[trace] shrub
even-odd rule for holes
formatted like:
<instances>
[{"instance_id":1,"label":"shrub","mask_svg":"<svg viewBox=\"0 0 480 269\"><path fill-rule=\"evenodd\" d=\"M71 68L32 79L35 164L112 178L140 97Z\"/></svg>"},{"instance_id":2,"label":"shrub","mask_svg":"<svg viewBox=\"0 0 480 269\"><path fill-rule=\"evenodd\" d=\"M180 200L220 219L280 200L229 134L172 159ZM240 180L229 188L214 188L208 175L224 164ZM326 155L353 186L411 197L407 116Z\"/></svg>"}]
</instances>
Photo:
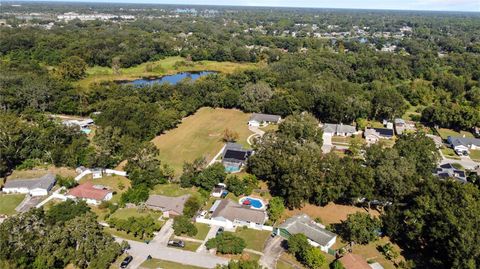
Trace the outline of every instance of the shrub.
<instances>
[{"instance_id":1,"label":"shrub","mask_svg":"<svg viewBox=\"0 0 480 269\"><path fill-rule=\"evenodd\" d=\"M78 182L72 177L64 177L60 175L57 175L56 178L57 184L62 187L64 187L68 189L72 188L78 185Z\"/></svg>"},{"instance_id":2,"label":"shrub","mask_svg":"<svg viewBox=\"0 0 480 269\"><path fill-rule=\"evenodd\" d=\"M175 217L173 225L174 233L174 234L178 236L184 234L188 235L189 236L195 236L198 232L197 228L191 222L189 218L185 216L177 216L179 217Z\"/></svg>"},{"instance_id":3,"label":"shrub","mask_svg":"<svg viewBox=\"0 0 480 269\"><path fill-rule=\"evenodd\" d=\"M131 203L138 204L147 200L149 195L149 191L147 187L143 185L141 185L129 189L125 192L122 195L120 200L122 204Z\"/></svg>"},{"instance_id":4,"label":"shrub","mask_svg":"<svg viewBox=\"0 0 480 269\"><path fill-rule=\"evenodd\" d=\"M191 196L186 202L184 207L183 214L185 216L189 218L192 218L201 207L201 203L197 196Z\"/></svg>"},{"instance_id":5,"label":"shrub","mask_svg":"<svg viewBox=\"0 0 480 269\"><path fill-rule=\"evenodd\" d=\"M205 246L209 249L216 248L219 253L226 254L238 254L242 253L246 245L245 241L241 238L227 232L224 232L214 238L208 240Z\"/></svg>"},{"instance_id":6,"label":"shrub","mask_svg":"<svg viewBox=\"0 0 480 269\"><path fill-rule=\"evenodd\" d=\"M378 235L381 228L381 222L377 217L372 217L366 213L357 212L353 214L348 215L347 220L344 221L339 225L338 232L344 239L348 241L352 241L361 244L367 244L372 241L376 239Z\"/></svg>"}]
</instances>

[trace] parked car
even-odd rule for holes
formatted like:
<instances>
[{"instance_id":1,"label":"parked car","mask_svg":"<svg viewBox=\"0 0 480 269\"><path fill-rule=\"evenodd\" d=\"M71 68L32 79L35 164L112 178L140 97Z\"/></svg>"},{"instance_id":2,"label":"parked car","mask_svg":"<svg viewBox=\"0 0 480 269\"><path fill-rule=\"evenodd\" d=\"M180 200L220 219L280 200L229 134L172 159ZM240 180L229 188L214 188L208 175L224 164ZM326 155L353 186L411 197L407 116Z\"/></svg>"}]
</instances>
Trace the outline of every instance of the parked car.
<instances>
[{"instance_id":1,"label":"parked car","mask_svg":"<svg viewBox=\"0 0 480 269\"><path fill-rule=\"evenodd\" d=\"M168 246L178 247L180 248L184 248L185 246L185 245L184 241L180 240L169 240L168 242Z\"/></svg>"},{"instance_id":2,"label":"parked car","mask_svg":"<svg viewBox=\"0 0 480 269\"><path fill-rule=\"evenodd\" d=\"M130 256L128 256L124 259L120 265L120 268L127 268L127 267L133 259L133 257L129 255Z\"/></svg>"},{"instance_id":3,"label":"parked car","mask_svg":"<svg viewBox=\"0 0 480 269\"><path fill-rule=\"evenodd\" d=\"M221 227L217 230L216 235L217 236L223 233L224 231L224 227Z\"/></svg>"}]
</instances>

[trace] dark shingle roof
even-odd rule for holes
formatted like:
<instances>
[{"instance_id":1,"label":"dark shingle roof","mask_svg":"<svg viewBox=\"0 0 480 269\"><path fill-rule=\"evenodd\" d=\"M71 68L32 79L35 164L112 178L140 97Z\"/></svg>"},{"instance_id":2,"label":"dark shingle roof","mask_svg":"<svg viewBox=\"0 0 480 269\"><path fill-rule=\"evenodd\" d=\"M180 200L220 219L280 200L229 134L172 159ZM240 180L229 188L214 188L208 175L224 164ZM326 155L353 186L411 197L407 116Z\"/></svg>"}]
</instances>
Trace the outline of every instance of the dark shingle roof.
<instances>
[{"instance_id":1,"label":"dark shingle roof","mask_svg":"<svg viewBox=\"0 0 480 269\"><path fill-rule=\"evenodd\" d=\"M372 128L382 136L387 137L393 137L394 133L394 130L393 129L381 128Z\"/></svg>"},{"instance_id":2,"label":"dark shingle roof","mask_svg":"<svg viewBox=\"0 0 480 269\"><path fill-rule=\"evenodd\" d=\"M327 245L336 235L333 233L321 227L317 224L312 221L308 215L304 214L300 214L295 216L288 219L282 224L278 227L287 230L291 234L297 234L301 233L311 240L314 241L323 246Z\"/></svg>"},{"instance_id":3,"label":"dark shingle roof","mask_svg":"<svg viewBox=\"0 0 480 269\"><path fill-rule=\"evenodd\" d=\"M9 180L5 183L4 188L26 188L30 190L38 188L44 189L48 189L54 184L56 180L54 175L49 173L39 178L29 179L25 179Z\"/></svg>"}]
</instances>

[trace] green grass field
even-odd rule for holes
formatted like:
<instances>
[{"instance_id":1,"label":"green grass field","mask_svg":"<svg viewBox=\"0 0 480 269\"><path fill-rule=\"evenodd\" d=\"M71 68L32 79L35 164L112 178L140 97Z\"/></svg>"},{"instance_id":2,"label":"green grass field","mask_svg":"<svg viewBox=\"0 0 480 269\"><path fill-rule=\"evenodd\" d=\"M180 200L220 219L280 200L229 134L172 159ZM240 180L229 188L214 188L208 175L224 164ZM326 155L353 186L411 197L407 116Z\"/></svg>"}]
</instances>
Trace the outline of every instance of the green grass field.
<instances>
[{"instance_id":1,"label":"green grass field","mask_svg":"<svg viewBox=\"0 0 480 269\"><path fill-rule=\"evenodd\" d=\"M457 132L453 130L444 128L439 128L437 130L441 137L446 140L448 137L449 136L458 136L463 137L461 136L469 137L473 138L474 137L472 133L471 132L463 131Z\"/></svg>"},{"instance_id":2,"label":"green grass field","mask_svg":"<svg viewBox=\"0 0 480 269\"><path fill-rule=\"evenodd\" d=\"M196 187L188 188L183 188L178 184L172 183L169 183L165 184L159 184L155 186L154 187L150 192L150 194L165 195L165 196L176 197L188 194L193 195L199 195L198 189Z\"/></svg>"},{"instance_id":3,"label":"green grass field","mask_svg":"<svg viewBox=\"0 0 480 269\"><path fill-rule=\"evenodd\" d=\"M97 66L88 68L86 72L87 76L83 79L77 82L78 85L84 88L88 87L92 83L98 83L102 81L127 80L132 80L147 77L154 77L173 74L181 72L192 71L204 71L204 70L221 72L224 73L232 73L235 71L255 68L260 64L250 63L218 62L214 61L205 61L193 62L188 65L180 66L176 68L175 63L185 61L185 58L180 57L176 57L170 57L157 61L144 63L133 67L120 69L120 74L114 76L112 69L109 67L103 67Z\"/></svg>"},{"instance_id":4,"label":"green grass field","mask_svg":"<svg viewBox=\"0 0 480 269\"><path fill-rule=\"evenodd\" d=\"M223 131L227 128L236 132L239 134L238 142L247 145L246 138L253 133L248 130L247 124L250 114L244 113L238 110L230 109L216 109L204 107L198 110L195 114L183 119L182 123L178 127L159 136L158 136L151 141L159 148L161 161L170 165L175 171L176 175L180 175L184 161L192 161L197 158L204 156L208 162L217 154L224 144L222 140L223 135Z\"/></svg>"},{"instance_id":5,"label":"green grass field","mask_svg":"<svg viewBox=\"0 0 480 269\"><path fill-rule=\"evenodd\" d=\"M480 162L480 150L470 150L470 154L469 155L471 159L475 161Z\"/></svg>"},{"instance_id":6,"label":"green grass field","mask_svg":"<svg viewBox=\"0 0 480 269\"><path fill-rule=\"evenodd\" d=\"M198 233L192 238L200 240L204 240L206 237L210 228L207 224L199 223L194 223L195 227L197 228L198 232Z\"/></svg>"},{"instance_id":7,"label":"green grass field","mask_svg":"<svg viewBox=\"0 0 480 269\"><path fill-rule=\"evenodd\" d=\"M200 267L188 265L181 264L173 262L156 259L152 259L144 262L140 265L141 268L154 269L160 268L165 269L200 269L203 267Z\"/></svg>"},{"instance_id":8,"label":"green grass field","mask_svg":"<svg viewBox=\"0 0 480 269\"><path fill-rule=\"evenodd\" d=\"M22 202L25 197L25 194L0 194L0 214L11 215L15 214L16 213L15 208Z\"/></svg>"},{"instance_id":9,"label":"green grass field","mask_svg":"<svg viewBox=\"0 0 480 269\"><path fill-rule=\"evenodd\" d=\"M150 210L146 210L143 212L139 212L138 209L134 208L121 208L117 210L110 216L119 219L127 219L130 217L134 217L134 218L150 216L156 220L161 216L163 215L161 214L163 213Z\"/></svg>"},{"instance_id":10,"label":"green grass field","mask_svg":"<svg viewBox=\"0 0 480 269\"><path fill-rule=\"evenodd\" d=\"M441 149L440 149L443 155L448 158L453 159L455 159L460 160L461 158L457 155L453 149L449 148L443 148Z\"/></svg>"},{"instance_id":11,"label":"green grass field","mask_svg":"<svg viewBox=\"0 0 480 269\"><path fill-rule=\"evenodd\" d=\"M244 239L246 243L246 248L251 249L258 251L263 251L264 246L265 242L268 238L270 236L271 232L267 231L261 231L252 229L242 228L237 228L237 229L234 233L234 235Z\"/></svg>"}]
</instances>

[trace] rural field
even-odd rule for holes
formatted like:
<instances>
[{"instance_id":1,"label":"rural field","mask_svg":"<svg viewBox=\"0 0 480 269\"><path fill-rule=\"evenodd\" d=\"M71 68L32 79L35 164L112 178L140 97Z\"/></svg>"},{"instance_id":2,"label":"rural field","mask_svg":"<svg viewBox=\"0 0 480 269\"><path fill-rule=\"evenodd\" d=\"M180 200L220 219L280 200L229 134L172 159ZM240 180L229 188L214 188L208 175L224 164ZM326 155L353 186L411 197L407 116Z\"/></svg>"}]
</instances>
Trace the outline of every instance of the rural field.
<instances>
[{"instance_id":1,"label":"rural field","mask_svg":"<svg viewBox=\"0 0 480 269\"><path fill-rule=\"evenodd\" d=\"M183 65L176 65L176 63L181 63L185 61L185 58L175 56L152 62L144 63L133 67L120 69L120 74L114 75L111 67L103 67L97 66L88 68L86 72L87 76L83 80L78 81L78 85L85 88L92 83L97 83L103 81L126 80L133 80L145 77L154 77L166 75L170 75L181 72L194 71L215 71L225 73L233 73L234 71L254 68L259 64L249 63L219 62L213 61L205 61L193 62Z\"/></svg>"},{"instance_id":2,"label":"rural field","mask_svg":"<svg viewBox=\"0 0 480 269\"><path fill-rule=\"evenodd\" d=\"M198 110L195 114L183 119L181 124L175 129L169 131L153 139L152 142L159 148L161 161L170 165L175 171L177 175L181 173L184 161L192 161L197 158L204 156L209 161L219 152L224 144L222 140L223 135L223 131L227 128L236 132L239 134L238 142L246 146L247 145L246 138L253 133L249 130L247 124L250 114L244 113L238 110L230 109L215 109L206 107Z\"/></svg>"}]
</instances>

